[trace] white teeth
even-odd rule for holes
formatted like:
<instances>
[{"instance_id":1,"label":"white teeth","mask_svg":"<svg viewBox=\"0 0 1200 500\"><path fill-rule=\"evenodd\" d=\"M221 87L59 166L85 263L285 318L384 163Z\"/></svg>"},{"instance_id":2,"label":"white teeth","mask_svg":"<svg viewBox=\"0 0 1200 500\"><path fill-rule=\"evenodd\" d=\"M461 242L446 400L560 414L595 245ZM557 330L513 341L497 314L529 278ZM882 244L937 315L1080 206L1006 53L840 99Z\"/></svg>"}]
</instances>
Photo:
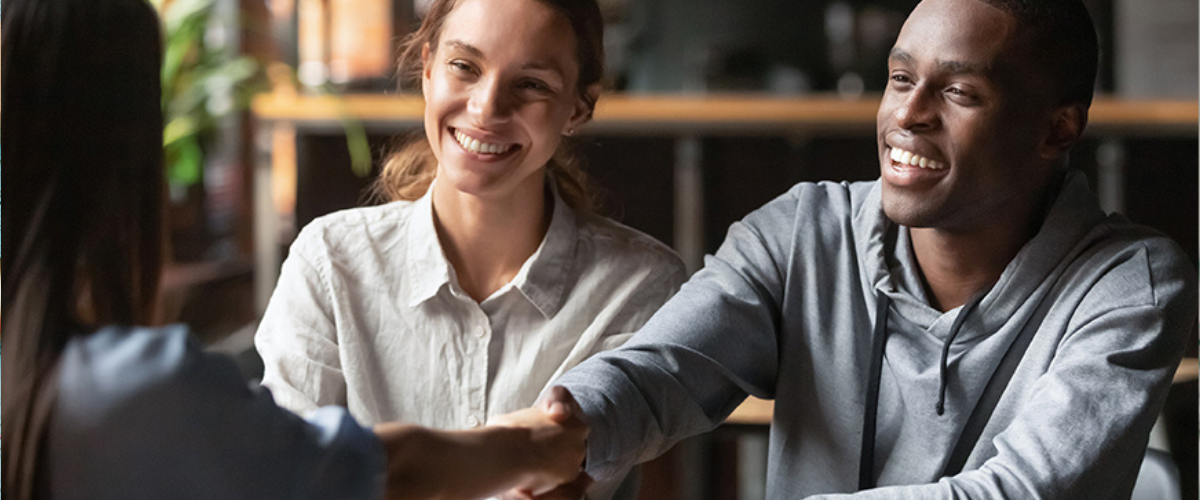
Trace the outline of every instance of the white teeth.
<instances>
[{"instance_id":1,"label":"white teeth","mask_svg":"<svg viewBox=\"0 0 1200 500\"><path fill-rule=\"evenodd\" d=\"M473 153L486 154L500 154L508 151L509 146L482 142L463 133L456 130L454 136L458 143L465 149Z\"/></svg>"},{"instance_id":2,"label":"white teeth","mask_svg":"<svg viewBox=\"0 0 1200 500\"><path fill-rule=\"evenodd\" d=\"M921 168L936 170L940 170L946 167L944 163L937 161L903 150L892 147L890 153L890 157L893 161L903 165L917 166Z\"/></svg>"}]
</instances>

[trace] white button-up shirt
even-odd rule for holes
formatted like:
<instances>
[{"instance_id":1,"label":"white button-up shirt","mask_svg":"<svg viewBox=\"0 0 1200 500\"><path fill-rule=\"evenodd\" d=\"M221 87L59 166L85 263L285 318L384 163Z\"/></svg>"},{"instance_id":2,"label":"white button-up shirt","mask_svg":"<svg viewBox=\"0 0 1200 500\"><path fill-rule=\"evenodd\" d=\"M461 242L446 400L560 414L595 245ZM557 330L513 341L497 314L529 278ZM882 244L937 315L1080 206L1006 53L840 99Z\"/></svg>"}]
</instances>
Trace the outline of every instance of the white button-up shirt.
<instances>
[{"instance_id":1,"label":"white button-up shirt","mask_svg":"<svg viewBox=\"0 0 1200 500\"><path fill-rule=\"evenodd\" d=\"M663 244L626 226L593 215L577 216L555 193L553 217L543 242L511 281L479 304L462 291L437 239L429 193L418 200L343 211L319 218L304 228L293 245L254 341L265 363L264 382L280 405L302 414L325 405L345 405L362 424L397 421L445 429L471 428L484 424L490 417L529 407L552 380L594 353L619 346L671 296L688 276L678 256Z\"/></svg>"}]
</instances>

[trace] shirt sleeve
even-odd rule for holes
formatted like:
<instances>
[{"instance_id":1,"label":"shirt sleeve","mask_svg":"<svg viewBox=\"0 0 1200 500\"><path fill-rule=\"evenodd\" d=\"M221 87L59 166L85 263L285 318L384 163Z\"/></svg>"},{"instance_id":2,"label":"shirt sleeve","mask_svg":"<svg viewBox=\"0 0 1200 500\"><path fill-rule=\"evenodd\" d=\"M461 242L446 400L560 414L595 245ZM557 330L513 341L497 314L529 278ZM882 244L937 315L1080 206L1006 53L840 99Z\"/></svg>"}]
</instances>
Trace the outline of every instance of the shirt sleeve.
<instances>
[{"instance_id":1,"label":"shirt sleeve","mask_svg":"<svg viewBox=\"0 0 1200 500\"><path fill-rule=\"evenodd\" d=\"M579 402L591 428L586 471L599 481L664 452L681 439L713 429L750 394L769 399L773 395L777 366L777 329L782 288L779 262L786 262L787 252L779 243L762 238L761 225L776 221L791 221L795 203L784 198L771 203L731 227L728 237L716 255L708 258L705 267L689 280L628 343L619 349L594 356L566 374L559 380ZM787 228L775 233L781 238L789 238Z\"/></svg>"},{"instance_id":2,"label":"shirt sleeve","mask_svg":"<svg viewBox=\"0 0 1200 500\"><path fill-rule=\"evenodd\" d=\"M294 243L281 271L281 275L255 336L255 345L264 363L263 385L273 391L278 405L304 415L324 405L347 405L346 384L341 364L334 310L334 298L327 283L328 273L327 258L321 255L320 235L310 226L304 230Z\"/></svg>"},{"instance_id":3,"label":"shirt sleeve","mask_svg":"<svg viewBox=\"0 0 1200 500\"><path fill-rule=\"evenodd\" d=\"M1041 499L1070 498L1129 498L1150 430L1161 409L1175 369L1182 355L1184 340L1196 321L1197 292L1192 270L1157 265L1144 254L1119 264L1096 284L1082 302L1048 370L1038 379L1026 401L1022 402L1011 424L994 436L995 455L969 470L932 484L885 487L853 494L814 496L811 500L859 499L912 500L1018 498Z\"/></svg>"},{"instance_id":4,"label":"shirt sleeve","mask_svg":"<svg viewBox=\"0 0 1200 500\"><path fill-rule=\"evenodd\" d=\"M584 359L599 353L615 349L629 341L637 330L644 326L655 313L673 296L678 292L681 286L687 279L687 271L680 258L673 251L654 248L644 250L653 257L644 266L649 270L644 273L637 273L639 279L638 290L629 300L627 306L630 310L629 319L625 324L626 330L607 333L594 344Z\"/></svg>"},{"instance_id":5,"label":"shirt sleeve","mask_svg":"<svg viewBox=\"0 0 1200 500\"><path fill-rule=\"evenodd\" d=\"M343 408L321 408L305 420L277 406L266 389L248 387L230 358L201 351L180 327L167 334L142 332L110 343L103 338L89 339L85 347L67 350L62 361L59 397L49 435L51 477L56 498L123 499L377 499L382 495L387 465L383 447L372 431L356 423Z\"/></svg>"},{"instance_id":6,"label":"shirt sleeve","mask_svg":"<svg viewBox=\"0 0 1200 500\"><path fill-rule=\"evenodd\" d=\"M678 255L669 250L647 249L646 252L659 257L647 265L653 270L642 282L640 293L630 301L638 309L633 315L629 331L610 333L601 338L594 346L588 357L615 349L628 342L633 336L635 331L640 328L676 293L687 278L687 271ZM596 481L588 488L585 496L586 500L605 499L623 500L637 498L637 486L641 479L641 472L637 467L621 469L609 479Z\"/></svg>"}]
</instances>

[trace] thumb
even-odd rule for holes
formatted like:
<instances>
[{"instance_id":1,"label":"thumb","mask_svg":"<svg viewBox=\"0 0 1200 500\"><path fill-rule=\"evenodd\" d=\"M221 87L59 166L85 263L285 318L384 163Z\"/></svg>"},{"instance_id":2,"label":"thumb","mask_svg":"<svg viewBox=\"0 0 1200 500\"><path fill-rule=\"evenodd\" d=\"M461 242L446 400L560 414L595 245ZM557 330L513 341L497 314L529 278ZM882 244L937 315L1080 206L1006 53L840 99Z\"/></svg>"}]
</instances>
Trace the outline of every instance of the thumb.
<instances>
[{"instance_id":1,"label":"thumb","mask_svg":"<svg viewBox=\"0 0 1200 500\"><path fill-rule=\"evenodd\" d=\"M568 390L560 386L553 386L541 403L542 408L553 421L561 423L575 416L575 402Z\"/></svg>"}]
</instances>

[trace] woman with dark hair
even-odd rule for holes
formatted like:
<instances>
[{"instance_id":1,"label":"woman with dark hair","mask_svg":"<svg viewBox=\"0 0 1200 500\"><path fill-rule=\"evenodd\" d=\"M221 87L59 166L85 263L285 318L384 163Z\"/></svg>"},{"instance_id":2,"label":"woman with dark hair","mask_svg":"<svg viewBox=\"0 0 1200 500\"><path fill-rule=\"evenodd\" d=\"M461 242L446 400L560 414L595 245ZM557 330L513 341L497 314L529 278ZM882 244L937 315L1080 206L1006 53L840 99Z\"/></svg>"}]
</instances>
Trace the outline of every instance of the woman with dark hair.
<instances>
[{"instance_id":1,"label":"woman with dark hair","mask_svg":"<svg viewBox=\"0 0 1200 500\"><path fill-rule=\"evenodd\" d=\"M431 5L420 28L404 43L400 71L418 84L425 102L424 133L387 159L375 189L390 203L336 212L308 224L293 245L256 336L256 345L266 364L263 384L273 391L281 405L303 414L323 404L346 405L355 417L366 422L401 421L447 429L479 427L496 415L530 406L556 377L592 354L623 344L678 288L687 275L677 254L648 236L592 213L586 177L566 148L567 139L589 120L603 84L603 21L595 0L438 0ZM615 485L596 485L591 497L609 497Z\"/></svg>"},{"instance_id":2,"label":"woman with dark hair","mask_svg":"<svg viewBox=\"0 0 1200 500\"><path fill-rule=\"evenodd\" d=\"M229 359L202 352L182 326L152 327L154 316L161 261L163 170L158 18L145 0L5 0L3 14L2 125L9 151L10 210L2 215L9 237L3 240L3 316L3 414L7 439L2 451L4 498L145 499L380 498L386 492L389 498L475 498L513 487L531 487L543 491L575 477L583 456L584 425L556 408L552 419L532 411L506 417L506 423L531 429L494 427L466 432L447 432L393 423L363 428L341 408L323 408L304 420L276 406L267 391L248 388Z\"/></svg>"}]
</instances>

